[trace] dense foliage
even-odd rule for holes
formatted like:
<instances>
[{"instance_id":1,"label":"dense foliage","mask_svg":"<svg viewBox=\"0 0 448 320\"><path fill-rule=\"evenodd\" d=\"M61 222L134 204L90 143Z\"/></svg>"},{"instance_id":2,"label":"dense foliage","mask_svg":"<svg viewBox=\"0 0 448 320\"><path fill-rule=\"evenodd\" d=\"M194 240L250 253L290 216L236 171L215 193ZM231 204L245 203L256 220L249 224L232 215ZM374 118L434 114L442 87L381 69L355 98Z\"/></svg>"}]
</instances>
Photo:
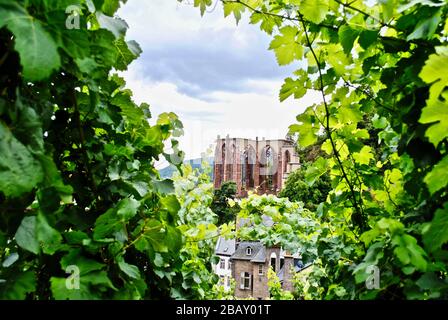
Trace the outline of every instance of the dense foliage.
<instances>
[{"instance_id":1,"label":"dense foliage","mask_svg":"<svg viewBox=\"0 0 448 320\"><path fill-rule=\"evenodd\" d=\"M415 1L393 0L370 1L356 0L222 0L226 17L232 14L238 21L244 12L249 12L251 24L258 24L261 30L274 37L269 49L273 50L280 65L295 63L298 67L292 76L286 79L280 91L280 101L292 97L300 100L310 89L321 93L321 102L308 107L290 128L291 134L297 134L301 148L311 145L323 136L322 150L328 156L316 158L304 178L311 182L326 173L331 176L332 189L326 202L318 210L315 223L325 225L316 240L318 258L308 280L318 287L309 297L314 298L363 298L408 299L448 298L447 264L448 220L447 178L448 166L447 141L448 123L446 119L447 102L448 40L447 3L442 0L419 0ZM373 266L380 272L380 286L369 289L365 283ZM195 0L194 4L204 13L211 0ZM366 122L371 123L376 132L373 137L365 127Z\"/></svg>"},{"instance_id":2,"label":"dense foliage","mask_svg":"<svg viewBox=\"0 0 448 320\"><path fill-rule=\"evenodd\" d=\"M220 188L214 190L214 197L211 206L212 211L217 214L218 218L218 225L222 225L220 224L235 222L237 213L239 208L236 206L231 206L228 201L235 198L237 194L237 186L235 182L231 181L223 182Z\"/></svg>"},{"instance_id":3,"label":"dense foliage","mask_svg":"<svg viewBox=\"0 0 448 320\"><path fill-rule=\"evenodd\" d=\"M146 120L151 117L148 104L136 105L123 80L113 72L123 70L141 53L136 42L125 40L126 22L113 16L123 0L0 0L0 262L0 299L80 299L207 298L223 295L216 286L217 277L210 273L214 238L231 232L231 225L215 226L216 217L209 209L213 199L212 187L205 176L187 167L173 180L161 180L153 164L162 155L177 166L183 161L176 138L182 131L182 124L174 114L162 114L153 126ZM252 219L253 227L240 229L240 238L260 239L267 244L279 244L291 251L299 251L305 261L313 261L311 272L296 278L297 294L308 299L409 299L448 298L447 264L448 220L447 88L448 80L448 4L442 0L353 0L222 0L225 16L233 14L238 21L244 12L249 12L251 22L273 37L270 47L281 65L297 63L297 71L283 83L279 99L302 98L310 89L321 93L321 102L308 107L289 128L304 148L323 140L317 157L307 167L303 178L312 186L323 175L331 176L331 189L327 198L312 212L300 204L270 196L250 196L240 202L240 216ZM373 266L381 273L379 286L366 286ZM67 283L68 273L78 273L80 282L79 289L73 290ZM276 298L286 298L272 275L270 293ZM203 14L212 0L194 0ZM271 216L275 226L267 227L261 223L263 214ZM72 23L68 29L66 9L72 5ZM164 153L165 144L170 144L173 154Z\"/></svg>"},{"instance_id":4,"label":"dense foliage","mask_svg":"<svg viewBox=\"0 0 448 320\"><path fill-rule=\"evenodd\" d=\"M305 163L298 169L289 174L284 187L278 194L279 197L285 197L292 201L302 201L307 209L314 211L317 209L318 205L325 201L331 189L331 181L328 174L324 174L316 179L311 183L306 180L306 173L309 168L314 168Z\"/></svg>"},{"instance_id":5,"label":"dense foliage","mask_svg":"<svg viewBox=\"0 0 448 320\"><path fill-rule=\"evenodd\" d=\"M182 124L174 114L161 114L154 126L146 120L151 117L148 104L136 105L132 100L132 93L125 88L125 82L113 71L124 70L141 52L136 42L125 40L126 23L113 15L121 4L118 0L0 0L0 263L0 299L117 299L206 298L217 279L210 273L213 245L208 241L199 242L216 231L214 217L208 208L213 198L211 184L203 184L203 178L189 171L174 184L172 180L161 180L153 164L162 154L176 165L181 163L182 153L178 151L176 137L182 133ZM173 154L164 153L165 144L172 145ZM186 210L194 211L195 219L186 215ZM66 15L66 8L72 5L70 12ZM75 24L79 17L79 29Z\"/></svg>"}]
</instances>

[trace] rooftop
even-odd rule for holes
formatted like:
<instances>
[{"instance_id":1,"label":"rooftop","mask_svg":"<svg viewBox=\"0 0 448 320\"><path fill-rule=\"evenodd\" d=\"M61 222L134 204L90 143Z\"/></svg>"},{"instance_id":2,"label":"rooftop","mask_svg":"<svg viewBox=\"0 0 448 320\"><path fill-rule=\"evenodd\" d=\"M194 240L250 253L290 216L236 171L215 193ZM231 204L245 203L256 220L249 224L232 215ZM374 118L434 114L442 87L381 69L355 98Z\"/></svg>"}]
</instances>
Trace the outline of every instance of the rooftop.
<instances>
[{"instance_id":1,"label":"rooftop","mask_svg":"<svg viewBox=\"0 0 448 320\"><path fill-rule=\"evenodd\" d=\"M266 253L264 245L260 242L244 241L239 243L235 252L231 257L232 260L247 260L253 262L261 262L261 263L265 262L266 257Z\"/></svg>"},{"instance_id":2,"label":"rooftop","mask_svg":"<svg viewBox=\"0 0 448 320\"><path fill-rule=\"evenodd\" d=\"M235 239L226 239L222 237L219 237L216 245L215 252L216 255L230 256L234 254L236 246L236 242Z\"/></svg>"}]
</instances>

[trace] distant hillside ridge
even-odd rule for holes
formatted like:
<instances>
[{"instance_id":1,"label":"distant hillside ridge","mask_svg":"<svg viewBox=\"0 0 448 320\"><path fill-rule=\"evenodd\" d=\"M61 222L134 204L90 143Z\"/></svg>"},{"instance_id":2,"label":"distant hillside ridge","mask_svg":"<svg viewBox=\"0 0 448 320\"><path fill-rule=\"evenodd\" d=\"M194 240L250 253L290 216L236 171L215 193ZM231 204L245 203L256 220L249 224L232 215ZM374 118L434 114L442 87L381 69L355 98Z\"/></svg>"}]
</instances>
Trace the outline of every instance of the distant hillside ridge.
<instances>
[{"instance_id":1,"label":"distant hillside ridge","mask_svg":"<svg viewBox=\"0 0 448 320\"><path fill-rule=\"evenodd\" d=\"M211 180L209 181L213 181L213 177L214 159L213 157L208 157L204 159L200 158L199 158L187 160L184 161L184 164L189 164L191 165L193 169L200 169L200 172L203 172L202 163L204 161L209 164L209 165L211 169L209 175ZM158 171L162 179L167 179L172 177L174 173L174 172L178 171L174 165L170 165Z\"/></svg>"}]
</instances>

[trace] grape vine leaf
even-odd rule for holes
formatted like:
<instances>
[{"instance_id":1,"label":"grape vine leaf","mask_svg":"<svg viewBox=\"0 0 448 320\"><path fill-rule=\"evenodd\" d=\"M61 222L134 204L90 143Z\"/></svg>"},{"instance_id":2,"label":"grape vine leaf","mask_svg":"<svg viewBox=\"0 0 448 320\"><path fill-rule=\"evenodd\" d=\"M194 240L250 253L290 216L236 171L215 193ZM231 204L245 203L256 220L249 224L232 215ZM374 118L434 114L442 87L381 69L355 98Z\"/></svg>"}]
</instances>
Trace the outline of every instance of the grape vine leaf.
<instances>
[{"instance_id":1,"label":"grape vine leaf","mask_svg":"<svg viewBox=\"0 0 448 320\"><path fill-rule=\"evenodd\" d=\"M360 34L360 30L356 29L353 28L348 25L344 25L342 26L341 26L338 32L339 38L339 40L341 44L344 49L344 53L348 55L350 55L350 53L354 45L355 40L357 39Z\"/></svg>"},{"instance_id":2,"label":"grape vine leaf","mask_svg":"<svg viewBox=\"0 0 448 320\"><path fill-rule=\"evenodd\" d=\"M420 78L428 84L431 84L430 92L430 96L427 102L427 105L430 106L436 102L444 89L448 84L448 49L443 47L436 47L436 53L430 55L419 75Z\"/></svg>"},{"instance_id":3,"label":"grape vine leaf","mask_svg":"<svg viewBox=\"0 0 448 320\"><path fill-rule=\"evenodd\" d=\"M13 135L9 129L4 124L0 122L0 190L7 196L17 197L32 190L37 184L41 182L43 178L43 174L41 165L28 149L18 140Z\"/></svg>"},{"instance_id":4,"label":"grape vine leaf","mask_svg":"<svg viewBox=\"0 0 448 320\"><path fill-rule=\"evenodd\" d=\"M360 150L362 151L353 153L353 157L357 163L358 163L361 165L367 165L371 162L369 161L375 158L374 157L372 153L372 148L369 146L365 146Z\"/></svg>"},{"instance_id":5,"label":"grape vine leaf","mask_svg":"<svg viewBox=\"0 0 448 320\"><path fill-rule=\"evenodd\" d=\"M321 0L317 1L313 0L303 0L300 6L300 10L304 17L314 23L318 24L322 22L325 18L329 10L329 1L327 0Z\"/></svg>"},{"instance_id":6,"label":"grape vine leaf","mask_svg":"<svg viewBox=\"0 0 448 320\"><path fill-rule=\"evenodd\" d=\"M426 247L432 252L433 252L440 248L444 243L448 242L448 201L442 209L436 210L434 217L429 227L423 235L423 241Z\"/></svg>"},{"instance_id":7,"label":"grape vine leaf","mask_svg":"<svg viewBox=\"0 0 448 320\"><path fill-rule=\"evenodd\" d=\"M307 90L306 86L304 84L300 79L294 80L291 78L286 78L284 83L281 88L279 96L280 102L282 102L288 98L293 94L295 99L299 99L301 98L306 94Z\"/></svg>"},{"instance_id":8,"label":"grape vine leaf","mask_svg":"<svg viewBox=\"0 0 448 320\"><path fill-rule=\"evenodd\" d=\"M96 18L101 28L108 30L113 33L113 34L117 39L124 36L125 35L128 28L128 27L127 23L123 20L119 18L115 17L111 17L106 15L101 12L96 12Z\"/></svg>"},{"instance_id":9,"label":"grape vine leaf","mask_svg":"<svg viewBox=\"0 0 448 320\"><path fill-rule=\"evenodd\" d=\"M37 239L36 230L36 217L34 216L24 217L15 235L15 239L17 243L20 247L33 253L38 254L39 252L39 243Z\"/></svg>"},{"instance_id":10,"label":"grape vine leaf","mask_svg":"<svg viewBox=\"0 0 448 320\"><path fill-rule=\"evenodd\" d=\"M14 274L7 279L5 283L0 283L0 299L13 300L25 300L27 293L35 292L36 288L36 277L34 271L26 271L26 272Z\"/></svg>"},{"instance_id":11,"label":"grape vine leaf","mask_svg":"<svg viewBox=\"0 0 448 320\"><path fill-rule=\"evenodd\" d=\"M123 259L124 258L121 258L118 263L118 265L121 271L123 271L125 274L134 279L140 279L141 277L140 272L137 266L126 263Z\"/></svg>"},{"instance_id":12,"label":"grape vine leaf","mask_svg":"<svg viewBox=\"0 0 448 320\"><path fill-rule=\"evenodd\" d=\"M200 9L201 15L204 15L206 8L212 4L212 0L194 0L194 7L199 7Z\"/></svg>"},{"instance_id":13,"label":"grape vine leaf","mask_svg":"<svg viewBox=\"0 0 448 320\"><path fill-rule=\"evenodd\" d=\"M224 7L224 16L226 17L230 15L231 14L233 14L236 20L237 24L238 24L241 18L241 16L245 9L244 5L243 5L240 3L223 3Z\"/></svg>"},{"instance_id":14,"label":"grape vine leaf","mask_svg":"<svg viewBox=\"0 0 448 320\"><path fill-rule=\"evenodd\" d=\"M318 137L317 135L320 129L320 125L318 120L315 114L313 107L309 107L305 112L296 117L299 124L294 124L289 126L289 133L294 134L299 133L299 145L302 147L306 147L316 142Z\"/></svg>"},{"instance_id":15,"label":"grape vine leaf","mask_svg":"<svg viewBox=\"0 0 448 320\"><path fill-rule=\"evenodd\" d=\"M423 108L420 119L419 121L424 124L432 124L426 131L425 135L429 140L432 143L436 146L448 136L448 105L445 101L436 100L424 108ZM443 95L448 98L448 93Z\"/></svg>"},{"instance_id":16,"label":"grape vine leaf","mask_svg":"<svg viewBox=\"0 0 448 320\"><path fill-rule=\"evenodd\" d=\"M9 30L15 35L15 49L20 55L21 64L23 67L23 76L28 80L33 81L37 81L45 79L49 77L53 71L59 68L61 64L60 57L57 51L57 45L48 33L44 29L40 21L29 15L27 11L17 2L5 1L0 1L0 28L6 25Z\"/></svg>"},{"instance_id":17,"label":"grape vine leaf","mask_svg":"<svg viewBox=\"0 0 448 320\"><path fill-rule=\"evenodd\" d=\"M440 162L435 165L429 173L425 176L424 181L426 183L431 194L433 194L441 189L447 185L448 179L448 156L445 156Z\"/></svg>"},{"instance_id":18,"label":"grape vine leaf","mask_svg":"<svg viewBox=\"0 0 448 320\"><path fill-rule=\"evenodd\" d=\"M427 267L426 254L424 250L417 244L417 240L413 237L404 233L403 235L397 235L392 238L392 243L395 247L394 252L400 261L405 265L412 264L416 268L421 271L426 271Z\"/></svg>"},{"instance_id":19,"label":"grape vine leaf","mask_svg":"<svg viewBox=\"0 0 448 320\"><path fill-rule=\"evenodd\" d=\"M320 156L313 164L313 165L308 167L305 173L305 180L309 186L312 186L316 181L316 180L328 171L328 163L326 159L321 157Z\"/></svg>"},{"instance_id":20,"label":"grape vine leaf","mask_svg":"<svg viewBox=\"0 0 448 320\"><path fill-rule=\"evenodd\" d=\"M364 30L360 33L358 41L361 47L365 50L366 50L378 39L378 35L379 35L378 31L372 30Z\"/></svg>"},{"instance_id":21,"label":"grape vine leaf","mask_svg":"<svg viewBox=\"0 0 448 320\"><path fill-rule=\"evenodd\" d=\"M297 39L299 34L297 29L291 26L287 26L280 29L280 35L276 35L270 44L269 49L274 51L279 65L288 65L296 59L300 59L303 54L303 48L300 44Z\"/></svg>"},{"instance_id":22,"label":"grape vine leaf","mask_svg":"<svg viewBox=\"0 0 448 320\"><path fill-rule=\"evenodd\" d=\"M428 19L419 21L414 30L407 38L408 42L409 40L418 39L427 39L431 38L434 34L441 20L441 16L440 9L438 12Z\"/></svg>"},{"instance_id":23,"label":"grape vine leaf","mask_svg":"<svg viewBox=\"0 0 448 320\"><path fill-rule=\"evenodd\" d=\"M43 214L39 213L36 219L36 233L37 239L43 252L50 255L54 254L57 250L61 247L62 237L59 232L48 224L47 220Z\"/></svg>"}]
</instances>

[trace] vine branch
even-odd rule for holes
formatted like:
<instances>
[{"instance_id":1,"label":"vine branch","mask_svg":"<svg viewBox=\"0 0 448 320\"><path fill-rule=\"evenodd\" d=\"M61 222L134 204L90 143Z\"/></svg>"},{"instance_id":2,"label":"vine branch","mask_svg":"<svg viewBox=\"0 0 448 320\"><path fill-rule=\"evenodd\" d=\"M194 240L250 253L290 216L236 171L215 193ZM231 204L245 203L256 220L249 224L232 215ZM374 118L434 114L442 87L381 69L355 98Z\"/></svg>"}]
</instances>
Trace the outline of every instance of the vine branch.
<instances>
[{"instance_id":1,"label":"vine branch","mask_svg":"<svg viewBox=\"0 0 448 320\"><path fill-rule=\"evenodd\" d=\"M323 99L323 103L325 108L326 118L326 122L325 129L327 133L327 136L331 144L333 151L335 157L342 174L345 181L349 187L351 195L351 201L356 213L359 217L359 226L362 230L365 229L365 224L362 206L358 201L356 195L354 188L352 184L344 167L331 132L330 119L330 112L326 97L323 78L322 69L319 61L310 41L306 24L305 20L301 19L301 23L303 27L307 44L317 65L318 69L320 86L319 90L320 90ZM299 12L299 17L303 17L302 16Z\"/></svg>"}]
</instances>

